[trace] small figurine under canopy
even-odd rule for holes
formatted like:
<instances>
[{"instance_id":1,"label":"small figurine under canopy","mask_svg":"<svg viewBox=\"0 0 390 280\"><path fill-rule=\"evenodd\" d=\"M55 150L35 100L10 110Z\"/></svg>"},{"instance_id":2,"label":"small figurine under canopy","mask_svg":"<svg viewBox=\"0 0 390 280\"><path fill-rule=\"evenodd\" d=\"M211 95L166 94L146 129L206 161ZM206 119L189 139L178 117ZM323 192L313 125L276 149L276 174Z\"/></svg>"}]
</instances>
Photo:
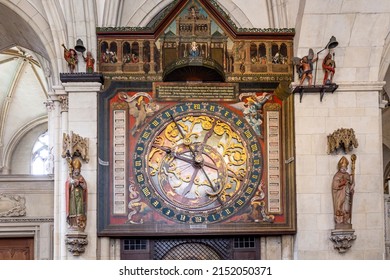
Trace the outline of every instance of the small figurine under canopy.
<instances>
[{"instance_id":1,"label":"small figurine under canopy","mask_svg":"<svg viewBox=\"0 0 390 280\"><path fill-rule=\"evenodd\" d=\"M192 42L190 51L189 52L190 56L193 57L199 56L200 52L199 51L198 45L195 41L193 42Z\"/></svg>"}]
</instances>

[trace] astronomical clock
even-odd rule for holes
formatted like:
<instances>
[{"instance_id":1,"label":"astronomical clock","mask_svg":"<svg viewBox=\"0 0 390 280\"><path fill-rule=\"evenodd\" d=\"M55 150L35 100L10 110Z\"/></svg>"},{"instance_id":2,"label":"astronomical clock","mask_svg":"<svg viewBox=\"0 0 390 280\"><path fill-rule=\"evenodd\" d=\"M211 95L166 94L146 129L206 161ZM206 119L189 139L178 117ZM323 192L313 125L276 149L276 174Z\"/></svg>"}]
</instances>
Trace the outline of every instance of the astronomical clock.
<instances>
[{"instance_id":1,"label":"astronomical clock","mask_svg":"<svg viewBox=\"0 0 390 280\"><path fill-rule=\"evenodd\" d=\"M295 198L292 109L293 103L288 88L292 71L291 58L293 30L255 30L248 33L235 29L224 15L211 1L177 1L167 7L162 19L154 21L155 25L144 29L98 29L99 69L105 76L105 88L99 96L98 228L100 236L141 236L262 234L295 233Z\"/></svg>"},{"instance_id":2,"label":"astronomical clock","mask_svg":"<svg viewBox=\"0 0 390 280\"><path fill-rule=\"evenodd\" d=\"M151 206L164 216L175 222L194 224L204 224L220 222L240 211L254 196L260 184L262 171L262 160L261 149L254 132L244 120L225 107L214 103L188 102L177 104L157 114L143 130L135 146L134 167L134 174L140 190Z\"/></svg>"}]
</instances>

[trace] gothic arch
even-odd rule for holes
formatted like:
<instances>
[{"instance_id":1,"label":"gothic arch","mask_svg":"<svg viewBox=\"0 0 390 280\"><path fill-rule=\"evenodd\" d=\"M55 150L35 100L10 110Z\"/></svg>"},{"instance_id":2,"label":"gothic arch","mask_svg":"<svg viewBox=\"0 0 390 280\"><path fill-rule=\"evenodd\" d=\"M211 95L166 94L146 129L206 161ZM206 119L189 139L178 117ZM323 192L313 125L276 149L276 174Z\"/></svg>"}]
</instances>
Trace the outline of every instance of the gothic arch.
<instances>
[{"instance_id":1,"label":"gothic arch","mask_svg":"<svg viewBox=\"0 0 390 280\"><path fill-rule=\"evenodd\" d=\"M58 51L54 47L57 45L52 43L59 41L54 34L59 34L51 32L54 24L44 17L45 12L50 15L57 14L56 20L60 21L61 16L58 12L58 7L54 7L56 4L50 1L46 3L46 5L41 7L36 7L26 0L23 0L16 4L10 1L0 0L0 4L3 13L10 13L17 18L12 21L18 23L17 27L18 31L17 35L13 34L9 34L12 29L6 28L5 31L13 40L12 45L19 45L39 54L40 64L45 66L46 77L49 85L57 82L59 69L56 67L57 57L60 57ZM55 24L56 28L54 29L62 30L57 23ZM0 44L0 50L4 47ZM60 26L64 26L62 21ZM0 33L1 37L5 35ZM13 24L9 22L10 26Z\"/></svg>"},{"instance_id":2,"label":"gothic arch","mask_svg":"<svg viewBox=\"0 0 390 280\"><path fill-rule=\"evenodd\" d=\"M48 117L46 116L42 116L40 117L35 119L31 121L26 124L13 135L11 141L10 139L9 144L5 147L4 154L3 171L3 173L9 171L8 169L10 168L13 154L18 144L27 134L29 132L36 127L44 123L48 123Z\"/></svg>"},{"instance_id":3,"label":"gothic arch","mask_svg":"<svg viewBox=\"0 0 390 280\"><path fill-rule=\"evenodd\" d=\"M389 71L390 61L390 31L387 35L385 40L384 43L383 51L379 67L378 81L385 81L388 75L390 77Z\"/></svg>"},{"instance_id":4,"label":"gothic arch","mask_svg":"<svg viewBox=\"0 0 390 280\"><path fill-rule=\"evenodd\" d=\"M127 22L126 26L133 25L142 26L146 26L155 16L173 2L173 0L163 1L160 0L156 6L156 1L150 0L146 0L143 5L138 8L134 13L132 17ZM219 6L229 15L231 20L235 23L237 27L241 28L250 28L254 27L251 21L238 5L231 0L227 0L222 3L218 1ZM139 14L145 14L146 15L141 19L139 19ZM144 12L145 10L150 12L146 14ZM150 7L154 8L150 10ZM237 20L239 17L240 21Z\"/></svg>"}]
</instances>

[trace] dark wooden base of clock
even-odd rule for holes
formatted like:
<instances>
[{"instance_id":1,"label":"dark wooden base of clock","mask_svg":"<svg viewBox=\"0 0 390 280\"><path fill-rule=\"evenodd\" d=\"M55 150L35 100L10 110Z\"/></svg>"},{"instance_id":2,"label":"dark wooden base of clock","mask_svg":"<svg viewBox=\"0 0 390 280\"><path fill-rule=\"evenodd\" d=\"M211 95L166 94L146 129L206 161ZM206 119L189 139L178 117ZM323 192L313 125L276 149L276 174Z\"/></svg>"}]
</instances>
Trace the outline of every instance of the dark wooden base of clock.
<instances>
[{"instance_id":1,"label":"dark wooden base of clock","mask_svg":"<svg viewBox=\"0 0 390 280\"><path fill-rule=\"evenodd\" d=\"M243 237L209 238L176 238L178 239L169 238L151 239L127 238L121 240L121 259L124 260L256 260L260 259L260 244L259 237L247 236Z\"/></svg>"}]
</instances>

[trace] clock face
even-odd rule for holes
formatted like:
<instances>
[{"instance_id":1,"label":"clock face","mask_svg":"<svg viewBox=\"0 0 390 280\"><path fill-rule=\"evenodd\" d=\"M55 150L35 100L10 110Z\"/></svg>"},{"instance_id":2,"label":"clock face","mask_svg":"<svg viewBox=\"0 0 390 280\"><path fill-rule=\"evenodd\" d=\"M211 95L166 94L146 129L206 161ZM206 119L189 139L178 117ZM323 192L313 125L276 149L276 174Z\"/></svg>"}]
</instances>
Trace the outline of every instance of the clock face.
<instances>
[{"instance_id":1,"label":"clock face","mask_svg":"<svg viewBox=\"0 0 390 280\"><path fill-rule=\"evenodd\" d=\"M231 217L242 209L248 206L260 183L262 171L262 161L261 148L255 133L249 125L235 113L225 107L217 104L196 102L178 104L157 114L149 122L141 133L135 148L134 159L134 173L141 192L146 198L150 206L167 218L179 223L199 224L220 222Z\"/></svg>"}]
</instances>

